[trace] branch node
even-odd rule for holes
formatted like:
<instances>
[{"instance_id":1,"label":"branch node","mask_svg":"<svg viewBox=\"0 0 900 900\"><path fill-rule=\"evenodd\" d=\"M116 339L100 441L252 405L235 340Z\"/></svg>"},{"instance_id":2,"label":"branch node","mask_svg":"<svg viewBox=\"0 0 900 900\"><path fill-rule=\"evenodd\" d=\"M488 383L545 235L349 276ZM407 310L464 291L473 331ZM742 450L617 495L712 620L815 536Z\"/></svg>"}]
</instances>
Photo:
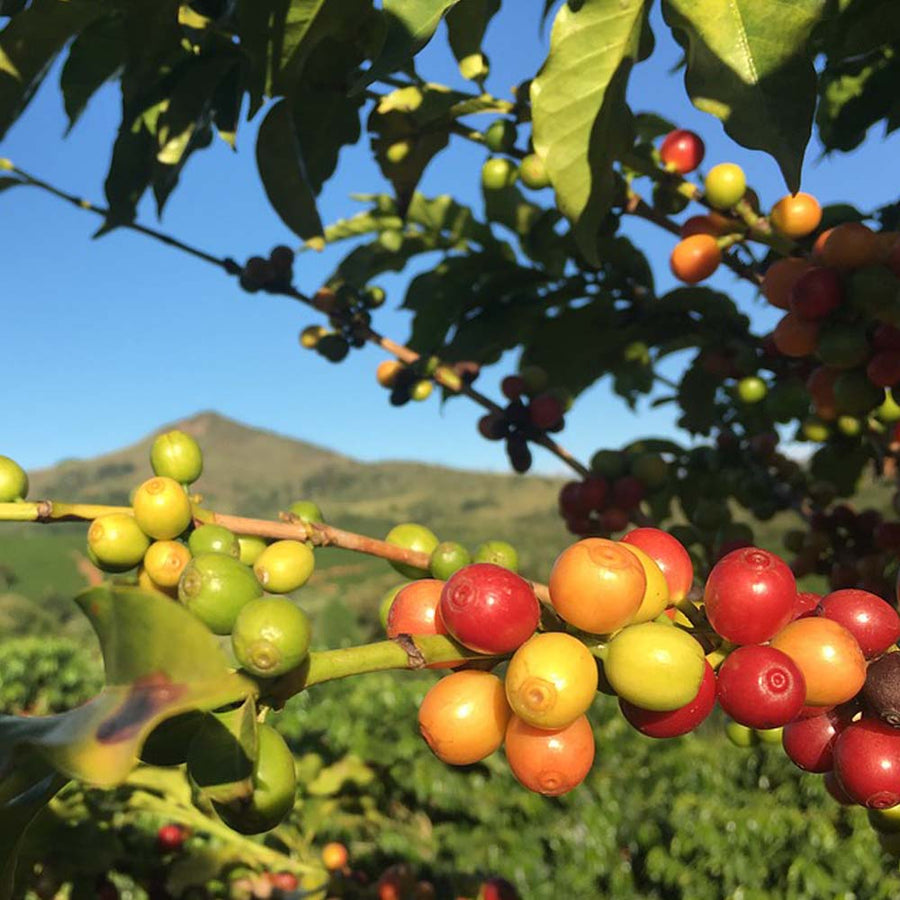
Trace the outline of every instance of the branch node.
<instances>
[{"instance_id":1,"label":"branch node","mask_svg":"<svg viewBox=\"0 0 900 900\"><path fill-rule=\"evenodd\" d=\"M53 501L47 500L37 501L37 522L47 522L52 521L53 513Z\"/></svg>"},{"instance_id":2,"label":"branch node","mask_svg":"<svg viewBox=\"0 0 900 900\"><path fill-rule=\"evenodd\" d=\"M411 635L403 633L393 639L404 651L407 655L409 668L416 670L427 667L427 662L421 650L415 644Z\"/></svg>"}]
</instances>

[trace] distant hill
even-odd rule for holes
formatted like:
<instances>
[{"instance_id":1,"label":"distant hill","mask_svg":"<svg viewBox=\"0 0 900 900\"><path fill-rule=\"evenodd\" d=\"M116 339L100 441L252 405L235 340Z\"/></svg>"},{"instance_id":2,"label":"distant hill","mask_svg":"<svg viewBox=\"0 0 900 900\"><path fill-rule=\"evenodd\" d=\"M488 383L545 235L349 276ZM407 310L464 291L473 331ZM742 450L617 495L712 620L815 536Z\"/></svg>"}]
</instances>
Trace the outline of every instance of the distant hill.
<instances>
[{"instance_id":1,"label":"distant hill","mask_svg":"<svg viewBox=\"0 0 900 900\"><path fill-rule=\"evenodd\" d=\"M149 449L155 434L177 428L196 436L204 452L204 473L195 486L209 508L271 519L296 499L314 499L322 508L329 523L382 538L398 522L415 521L428 526L443 539L459 540L472 548L483 539L500 538L511 541L520 551L523 571L545 581L553 560L569 539L555 508L560 479L472 472L409 462L365 463L318 446L245 425L212 412L205 412L167 425L133 445L87 460L67 460L49 468L30 472L30 498L126 504L131 490L151 475ZM47 615L55 622L83 581L76 566L76 555L84 546L84 526L15 526L0 524L0 595L7 591L6 615L0 602L0 628L10 629L31 616L41 623ZM341 594L351 607L370 609L382 592L400 579L385 562L340 551L319 551L319 571L301 594L310 601ZM39 609L28 612L23 600L39 604Z\"/></svg>"}]
</instances>

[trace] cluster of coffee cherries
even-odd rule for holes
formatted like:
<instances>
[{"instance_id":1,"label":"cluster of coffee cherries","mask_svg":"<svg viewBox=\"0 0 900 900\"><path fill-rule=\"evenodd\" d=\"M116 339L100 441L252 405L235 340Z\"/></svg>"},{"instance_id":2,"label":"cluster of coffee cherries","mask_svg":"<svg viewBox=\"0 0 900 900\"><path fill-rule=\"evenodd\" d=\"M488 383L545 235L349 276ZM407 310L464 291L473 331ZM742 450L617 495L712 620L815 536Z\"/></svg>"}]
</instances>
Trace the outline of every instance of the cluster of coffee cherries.
<instances>
[{"instance_id":1,"label":"cluster of coffee cherries","mask_svg":"<svg viewBox=\"0 0 900 900\"><path fill-rule=\"evenodd\" d=\"M202 473L202 455L195 439L182 431L173 431L157 436L151 447L151 464L155 475L133 491L131 512L111 512L94 519L87 533L87 552L94 565L107 572L120 573L135 570L138 587L175 598L216 635L229 636L235 660L243 670L259 678L274 678L299 666L308 655L311 625L303 611L283 595L304 586L314 570L314 553L307 543L294 540L265 541L251 536L238 536L216 523L194 525L194 511L187 487ZM215 806L224 822L240 833L258 833L271 829L287 815L293 805L296 786L293 757L280 734L268 725L258 726L258 755L254 764L252 797ZM208 780L209 759L215 759L222 727L237 727L241 710L219 713L200 723L184 746L188 772L194 783L202 787ZM302 500L290 510L300 520L321 521L321 513L315 505ZM152 738L145 759L153 761Z\"/></svg>"},{"instance_id":2,"label":"cluster of coffee cherries","mask_svg":"<svg viewBox=\"0 0 900 900\"><path fill-rule=\"evenodd\" d=\"M435 378L439 378L442 384L456 390L475 381L480 373L480 365L473 361L461 361L449 364L441 362L437 357L420 357L410 364L394 359L381 361L376 370L376 379L380 385L390 391L390 403L394 406L401 406L412 400L421 402L431 396L435 382Z\"/></svg>"},{"instance_id":3,"label":"cluster of coffee cherries","mask_svg":"<svg viewBox=\"0 0 900 900\"><path fill-rule=\"evenodd\" d=\"M571 397L564 391L551 388L546 370L536 365L524 365L518 374L506 376L501 383L501 391L508 402L505 408L486 413L478 422L479 433L489 441L506 441L507 454L514 471L521 473L527 472L531 468L532 458L528 443L544 435L561 431L565 427L564 416L571 405Z\"/></svg>"},{"instance_id":4,"label":"cluster of coffee cherries","mask_svg":"<svg viewBox=\"0 0 900 900\"><path fill-rule=\"evenodd\" d=\"M798 578L813 573L827 576L831 589L860 588L883 597L890 597L894 588L885 573L900 551L900 521L886 521L879 511L869 508L858 512L848 505L841 503L811 513L806 530L794 529L785 533L783 540L785 548L795 554L790 566Z\"/></svg>"},{"instance_id":5,"label":"cluster of coffee cherries","mask_svg":"<svg viewBox=\"0 0 900 900\"><path fill-rule=\"evenodd\" d=\"M351 348L359 349L364 346L370 334L371 311L380 307L385 302L385 292L379 286L368 286L359 291L347 283L334 290L324 286L311 298L314 306L329 317L329 327L322 325L310 325L300 333L299 340L302 347L313 350L329 361L336 363L346 358Z\"/></svg>"},{"instance_id":6,"label":"cluster of coffee cherries","mask_svg":"<svg viewBox=\"0 0 900 900\"><path fill-rule=\"evenodd\" d=\"M517 163L506 154L514 154L518 133L516 124L512 119L498 118L486 129L483 135L485 146L496 155L489 157L483 165L481 175L482 188L487 192L500 191L518 182L532 190L541 190L549 186L550 182L544 162L537 154L530 152L524 155Z\"/></svg>"},{"instance_id":7,"label":"cluster of coffee cherries","mask_svg":"<svg viewBox=\"0 0 900 900\"><path fill-rule=\"evenodd\" d=\"M674 602L684 600L693 578L689 555L675 539L658 529L636 529L620 542L599 538L586 539L571 546L558 557L550 576L548 608L543 612L531 583L497 563L472 563L457 569L448 579L420 578L401 588L391 600L386 617L387 636L443 634L485 659L432 662L431 668L457 668L430 688L419 710L419 730L436 756L450 765L471 765L503 747L512 772L526 788L551 797L571 790L587 776L593 762L596 744L587 714L601 682L615 692L636 723L666 721L670 724L645 727L674 728L673 717L699 724L713 706L705 703L712 674L701 645L689 632L674 624ZM489 670L502 661L507 661L503 678Z\"/></svg>"},{"instance_id":8,"label":"cluster of coffee cherries","mask_svg":"<svg viewBox=\"0 0 900 900\"><path fill-rule=\"evenodd\" d=\"M590 465L592 474L583 480L567 482L559 493L559 510L570 532L577 535L608 534L624 530L639 511L641 502L665 486L669 476L669 465L661 454L642 450L626 451L600 449L593 454Z\"/></svg>"},{"instance_id":9,"label":"cluster of coffee cherries","mask_svg":"<svg viewBox=\"0 0 900 900\"><path fill-rule=\"evenodd\" d=\"M255 293L261 290L267 292L278 293L290 287L293 277L294 251L286 245L278 245L272 249L268 257L251 256L239 272L239 282L241 287L249 293Z\"/></svg>"},{"instance_id":10,"label":"cluster of coffee cherries","mask_svg":"<svg viewBox=\"0 0 900 900\"><path fill-rule=\"evenodd\" d=\"M874 413L885 423L900 420L900 408L891 391L900 385L900 234L893 232L876 233L859 222L849 222L819 233L808 256L781 258L767 269L762 290L770 304L785 311L770 338L779 353L792 358L814 358L819 364L810 373L806 383L816 416L805 426L821 440L827 435L833 422L844 433L859 434L868 416Z\"/></svg>"}]
</instances>

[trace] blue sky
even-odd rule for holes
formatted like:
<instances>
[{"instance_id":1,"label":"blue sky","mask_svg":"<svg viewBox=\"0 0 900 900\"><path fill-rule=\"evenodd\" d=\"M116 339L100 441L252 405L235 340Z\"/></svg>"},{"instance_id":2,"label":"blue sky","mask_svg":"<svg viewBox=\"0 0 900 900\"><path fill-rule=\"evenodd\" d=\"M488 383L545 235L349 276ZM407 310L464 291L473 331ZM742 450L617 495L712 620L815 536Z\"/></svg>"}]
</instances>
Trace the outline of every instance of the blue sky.
<instances>
[{"instance_id":1,"label":"blue sky","mask_svg":"<svg viewBox=\"0 0 900 900\"><path fill-rule=\"evenodd\" d=\"M384 354L370 346L335 366L297 345L297 332L317 320L315 315L287 299L245 294L220 271L124 229L92 242L98 220L31 188L0 194L3 349L0 359L4 388L0 451L34 469L67 457L88 457L130 443L162 424L207 409L368 460L400 458L499 471L508 469L502 446L482 440L474 428L482 410L466 400L390 406L373 373ZM236 155L220 142L192 159L166 209L162 228L213 253L243 259L282 243L298 243L267 205L255 169L252 147L259 118L242 126ZM102 89L67 139L56 67L19 123L0 144L0 154L63 188L102 203L103 182L119 114L117 85ZM693 109L684 93L681 73L671 73L679 52L656 14L657 52L633 72L629 94L634 110L652 110L700 133L707 145L707 166L719 161L738 161L767 205L785 192L772 159L734 146L717 121ZM814 141L808 152L802 187L826 203L849 199L863 209L872 208L896 191L896 180L886 185L884 173L895 171L900 137L882 141L879 133L859 153L823 160ZM560 440L584 460L600 446L615 446L640 435L672 432L671 408L627 410L602 381L578 400ZM536 71L545 54L550 30L539 30L540 0L508 0L490 27L485 46L493 67L487 87L499 96ZM450 148L427 171L420 188L430 195L453 190L463 202L479 205L479 171L485 151L456 138ZM326 221L350 214L357 208L348 194L385 188L364 142L342 155L339 171L322 193L321 210ZM662 291L674 285L667 264L673 238L651 226L632 220L627 229L649 255ZM420 57L419 70L430 79L463 87L442 29ZM374 319L377 329L402 341L408 333L408 316L399 309L405 277L381 279L390 300ZM305 253L296 268L298 288L312 293L330 272L341 252ZM734 293L761 328L771 325L777 317L726 271L710 283ZM515 368L514 355L480 378L478 387L497 397L500 379ZM556 458L537 447L534 471L550 474L563 471ZM156 213L149 198L141 207L141 220L153 225Z\"/></svg>"}]
</instances>

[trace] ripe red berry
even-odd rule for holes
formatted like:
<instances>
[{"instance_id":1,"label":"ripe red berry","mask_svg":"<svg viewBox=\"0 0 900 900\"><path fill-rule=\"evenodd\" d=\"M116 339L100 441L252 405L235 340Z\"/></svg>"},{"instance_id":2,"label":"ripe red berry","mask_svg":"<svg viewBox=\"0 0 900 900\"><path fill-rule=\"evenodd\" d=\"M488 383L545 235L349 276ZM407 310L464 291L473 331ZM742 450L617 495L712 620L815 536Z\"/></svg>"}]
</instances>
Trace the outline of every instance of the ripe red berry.
<instances>
[{"instance_id":1,"label":"ripe red berry","mask_svg":"<svg viewBox=\"0 0 900 900\"><path fill-rule=\"evenodd\" d=\"M576 481L572 481L565 484L560 491L558 501L561 514L566 518L574 518L581 517L587 512L588 508L585 503L582 491L583 482Z\"/></svg>"},{"instance_id":2,"label":"ripe red berry","mask_svg":"<svg viewBox=\"0 0 900 900\"><path fill-rule=\"evenodd\" d=\"M676 603L684 598L691 589L693 582L693 566L690 556L685 548L675 537L660 529L649 527L643 527L632 530L622 538L623 542L634 545L649 555L663 572L669 588L670 602Z\"/></svg>"},{"instance_id":3,"label":"ripe red berry","mask_svg":"<svg viewBox=\"0 0 900 900\"><path fill-rule=\"evenodd\" d=\"M186 830L181 826L177 824L168 824L159 828L156 839L157 849L161 852L166 853L179 851L182 847L187 834Z\"/></svg>"},{"instance_id":4,"label":"ripe red berry","mask_svg":"<svg viewBox=\"0 0 900 900\"><path fill-rule=\"evenodd\" d=\"M783 747L787 756L797 766L806 771L817 773L825 773L833 769L833 748L838 736L851 722L852 715L845 710L833 709L817 715L797 720L786 725L782 737Z\"/></svg>"},{"instance_id":5,"label":"ripe red berry","mask_svg":"<svg viewBox=\"0 0 900 900\"><path fill-rule=\"evenodd\" d=\"M756 548L747 548L732 552L716 563L709 575L704 594L705 609L711 625L724 639L740 644L762 643L770 639L791 621L797 592L795 579L789 567L775 554Z\"/></svg>"},{"instance_id":6,"label":"ripe red berry","mask_svg":"<svg viewBox=\"0 0 900 900\"><path fill-rule=\"evenodd\" d=\"M501 383L501 390L505 397L510 400L516 400L526 391L526 384L523 378L517 375L505 376Z\"/></svg>"},{"instance_id":7,"label":"ripe red berry","mask_svg":"<svg viewBox=\"0 0 900 900\"><path fill-rule=\"evenodd\" d=\"M644 709L620 698L619 705L624 718L639 732L651 738L670 738L685 734L693 730L707 718L716 703L716 678L713 670L707 661L702 681L696 697L684 706L671 711L653 711Z\"/></svg>"},{"instance_id":8,"label":"ripe red berry","mask_svg":"<svg viewBox=\"0 0 900 900\"><path fill-rule=\"evenodd\" d=\"M626 528L630 520L628 512L618 507L609 507L600 513L600 530L604 532L611 533L622 531Z\"/></svg>"},{"instance_id":9,"label":"ripe red berry","mask_svg":"<svg viewBox=\"0 0 900 900\"><path fill-rule=\"evenodd\" d=\"M900 638L900 616L895 609L880 597L866 591L852 588L835 591L827 595L820 603L820 614L844 626L856 639L866 659L871 659L881 654Z\"/></svg>"},{"instance_id":10,"label":"ripe red berry","mask_svg":"<svg viewBox=\"0 0 900 900\"><path fill-rule=\"evenodd\" d=\"M873 355L866 366L866 374L870 382L877 387L891 387L900 382L900 351L892 350L880 350Z\"/></svg>"},{"instance_id":11,"label":"ripe red berry","mask_svg":"<svg viewBox=\"0 0 900 900\"><path fill-rule=\"evenodd\" d=\"M646 488L642 481L634 476L624 475L614 481L612 485L611 498L612 505L627 511L636 508L646 495Z\"/></svg>"},{"instance_id":12,"label":"ripe red berry","mask_svg":"<svg viewBox=\"0 0 900 900\"><path fill-rule=\"evenodd\" d=\"M559 424L563 417L564 413L563 405L557 397L551 394L540 394L532 399L528 407L528 412L531 423L537 428L543 430L549 429Z\"/></svg>"},{"instance_id":13,"label":"ripe red berry","mask_svg":"<svg viewBox=\"0 0 900 900\"><path fill-rule=\"evenodd\" d=\"M793 720L803 707L806 694L805 680L800 669L788 655L774 648L758 645L749 645L737 649L730 654L718 671L718 698L723 710L733 719L743 725L758 729L778 728Z\"/></svg>"},{"instance_id":14,"label":"ripe red berry","mask_svg":"<svg viewBox=\"0 0 900 900\"><path fill-rule=\"evenodd\" d=\"M531 585L524 579L507 569L491 563L475 563L460 569L445 584L441 593L439 608L440 617L448 630L460 643L477 652L492 654L502 654L514 651L535 633L540 617L540 607Z\"/></svg>"},{"instance_id":15,"label":"ripe red berry","mask_svg":"<svg viewBox=\"0 0 900 900\"><path fill-rule=\"evenodd\" d=\"M872 719L863 719L846 727L837 738L833 752L834 772L841 786L854 803L880 810L900 804L900 730Z\"/></svg>"},{"instance_id":16,"label":"ripe red berry","mask_svg":"<svg viewBox=\"0 0 900 900\"><path fill-rule=\"evenodd\" d=\"M584 510L589 511L602 511L606 504L609 494L609 487L607 482L603 477L594 476L586 479L580 486L580 495Z\"/></svg>"},{"instance_id":17,"label":"ripe red berry","mask_svg":"<svg viewBox=\"0 0 900 900\"><path fill-rule=\"evenodd\" d=\"M840 278L836 270L823 267L814 267L804 272L795 283L789 294L789 307L794 314L805 320L816 320L824 318L842 303L842 288Z\"/></svg>"},{"instance_id":18,"label":"ripe red berry","mask_svg":"<svg viewBox=\"0 0 900 900\"><path fill-rule=\"evenodd\" d=\"M298 890L299 880L295 874L285 871L273 872L266 873L266 880L270 883L272 887L285 892Z\"/></svg>"},{"instance_id":19,"label":"ripe red berry","mask_svg":"<svg viewBox=\"0 0 900 900\"><path fill-rule=\"evenodd\" d=\"M872 345L877 350L900 350L900 328L884 323L877 326L872 336Z\"/></svg>"},{"instance_id":20,"label":"ripe red berry","mask_svg":"<svg viewBox=\"0 0 900 900\"><path fill-rule=\"evenodd\" d=\"M666 167L680 174L686 174L696 170L704 158L705 148L703 141L697 134L689 130L677 129L669 133L664 140L660 148L660 159Z\"/></svg>"}]
</instances>

